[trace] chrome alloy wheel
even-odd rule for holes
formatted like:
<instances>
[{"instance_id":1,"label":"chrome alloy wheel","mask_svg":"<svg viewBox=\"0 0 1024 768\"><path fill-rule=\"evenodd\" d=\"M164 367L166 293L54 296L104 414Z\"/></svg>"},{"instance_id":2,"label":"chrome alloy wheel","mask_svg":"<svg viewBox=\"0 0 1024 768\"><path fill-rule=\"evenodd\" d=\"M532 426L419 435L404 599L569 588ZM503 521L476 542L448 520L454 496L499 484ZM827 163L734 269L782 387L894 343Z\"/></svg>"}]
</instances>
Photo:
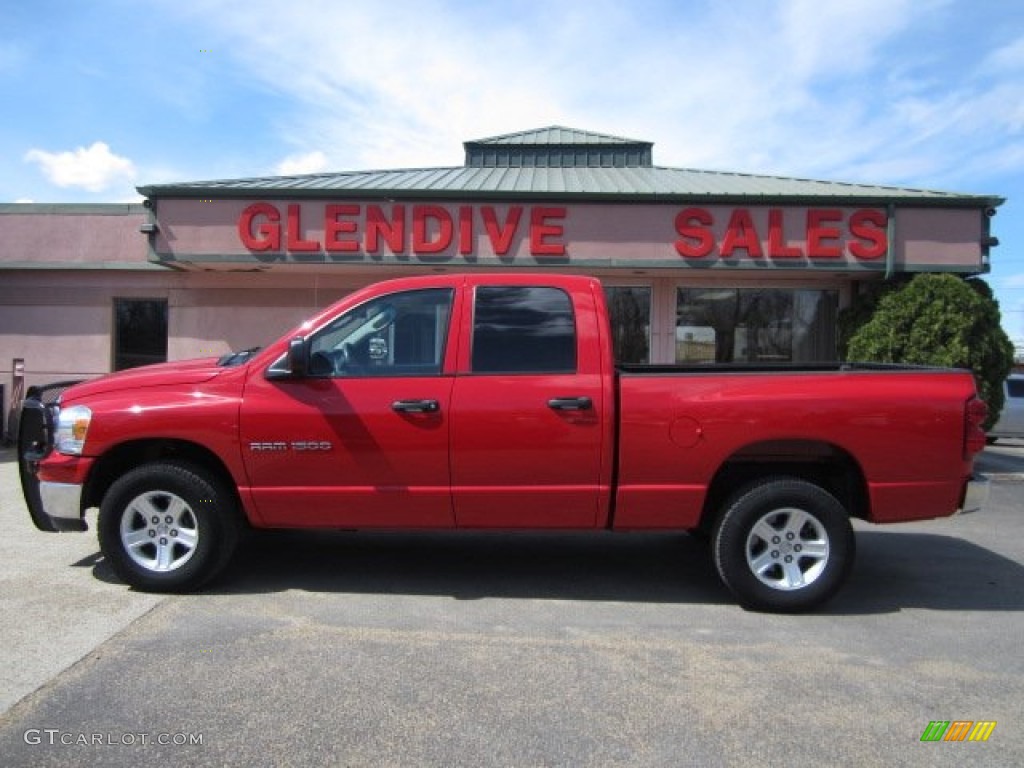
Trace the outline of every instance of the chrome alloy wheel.
<instances>
[{"instance_id":1,"label":"chrome alloy wheel","mask_svg":"<svg viewBox=\"0 0 1024 768\"><path fill-rule=\"evenodd\" d=\"M747 565L759 581L775 590L788 591L801 589L812 584L825 572L830 553L829 538L824 526L818 519L804 510L795 508L780 508L763 515L750 530L745 547Z\"/></svg>"},{"instance_id":2,"label":"chrome alloy wheel","mask_svg":"<svg viewBox=\"0 0 1024 768\"><path fill-rule=\"evenodd\" d=\"M176 494L164 491L150 491L139 495L125 506L120 522L120 538L125 552L133 562L150 572L167 572L176 570L188 562L195 552L199 539L198 523L195 514L187 502Z\"/></svg>"}]
</instances>

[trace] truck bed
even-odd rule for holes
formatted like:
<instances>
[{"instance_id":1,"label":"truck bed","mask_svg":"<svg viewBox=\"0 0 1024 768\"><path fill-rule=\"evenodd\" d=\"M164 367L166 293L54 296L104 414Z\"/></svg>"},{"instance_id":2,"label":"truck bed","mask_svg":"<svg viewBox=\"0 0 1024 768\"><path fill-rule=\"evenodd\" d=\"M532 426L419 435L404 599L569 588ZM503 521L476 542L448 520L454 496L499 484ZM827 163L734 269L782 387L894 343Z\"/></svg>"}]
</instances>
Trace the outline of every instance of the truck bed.
<instances>
[{"instance_id":1,"label":"truck bed","mask_svg":"<svg viewBox=\"0 0 1024 768\"><path fill-rule=\"evenodd\" d=\"M810 364L698 365L626 365L618 367L619 424L615 528L688 527L697 525L716 484L726 493L749 475L768 471L791 472L796 464L816 464L823 472L846 476L860 491L850 514L879 522L940 517L956 510L964 484L971 473L971 457L964 454L964 406L975 393L972 376L956 369L919 366L835 363Z\"/></svg>"},{"instance_id":2,"label":"truck bed","mask_svg":"<svg viewBox=\"0 0 1024 768\"><path fill-rule=\"evenodd\" d=\"M816 373L845 373L861 371L871 372L954 372L958 369L931 366L887 363L837 362L814 363L712 363L670 364L619 364L615 367L620 374L631 375L727 374L734 373L781 373L785 374Z\"/></svg>"}]
</instances>

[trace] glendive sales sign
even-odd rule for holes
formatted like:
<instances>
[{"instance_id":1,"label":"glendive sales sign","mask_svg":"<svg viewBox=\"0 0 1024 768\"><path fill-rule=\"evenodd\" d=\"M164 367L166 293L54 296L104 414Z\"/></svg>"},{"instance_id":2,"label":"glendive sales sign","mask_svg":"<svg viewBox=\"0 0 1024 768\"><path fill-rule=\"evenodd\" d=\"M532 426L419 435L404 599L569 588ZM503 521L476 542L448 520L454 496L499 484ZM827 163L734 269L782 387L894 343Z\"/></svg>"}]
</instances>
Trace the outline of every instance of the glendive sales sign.
<instances>
[{"instance_id":1,"label":"glendive sales sign","mask_svg":"<svg viewBox=\"0 0 1024 768\"><path fill-rule=\"evenodd\" d=\"M237 219L237 232L241 245L252 254L320 254L411 257L528 255L538 261L567 261L570 256L592 257L603 248L633 246L639 258L660 242L658 259L791 262L796 260L874 262L883 258L888 248L886 212L877 208L734 207L720 206L697 207L600 205L582 206L397 203L282 203L258 202L246 206Z\"/></svg>"}]
</instances>

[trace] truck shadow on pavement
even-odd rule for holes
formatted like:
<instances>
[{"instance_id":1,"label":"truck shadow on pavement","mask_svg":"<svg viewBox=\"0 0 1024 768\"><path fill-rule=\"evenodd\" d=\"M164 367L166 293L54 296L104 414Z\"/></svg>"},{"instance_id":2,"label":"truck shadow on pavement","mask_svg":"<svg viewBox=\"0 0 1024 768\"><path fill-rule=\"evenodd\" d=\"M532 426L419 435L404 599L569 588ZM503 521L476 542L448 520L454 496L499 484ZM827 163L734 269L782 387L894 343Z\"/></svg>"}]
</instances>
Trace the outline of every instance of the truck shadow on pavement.
<instances>
[{"instance_id":1,"label":"truck shadow on pavement","mask_svg":"<svg viewBox=\"0 0 1024 768\"><path fill-rule=\"evenodd\" d=\"M717 577L706 543L682 534L404 533L267 531L254 534L242 547L230 567L206 592L221 595L274 593L295 590L317 593L448 596L458 599L511 598L696 604L729 604L735 601ZM859 531L857 559L851 577L839 595L820 611L826 615L884 614L911 608L956 611L1024 611L1024 566L961 538L932 534ZM103 559L88 558L75 565L92 568L97 580L118 582Z\"/></svg>"},{"instance_id":2,"label":"truck shadow on pavement","mask_svg":"<svg viewBox=\"0 0 1024 768\"><path fill-rule=\"evenodd\" d=\"M518 598L650 602L724 603L732 599L717 578L704 545L684 534L535 533L409 533L273 531L257 533L240 551L228 573L213 588L221 593L274 592L289 589L330 592L446 596L467 600L490 598Z\"/></svg>"},{"instance_id":3,"label":"truck shadow on pavement","mask_svg":"<svg viewBox=\"0 0 1024 768\"><path fill-rule=\"evenodd\" d=\"M984 474L997 475L1006 473L1013 474L1019 474L1024 473L1024 440L1000 440L994 445L988 446L983 453L978 456L975 465L976 470Z\"/></svg>"},{"instance_id":4,"label":"truck shadow on pavement","mask_svg":"<svg viewBox=\"0 0 1024 768\"><path fill-rule=\"evenodd\" d=\"M837 598L825 608L825 613L842 614L865 614L891 612L906 608L960 611L1024 611L1024 565L964 539L944 535L882 531L857 531L857 559L850 580Z\"/></svg>"}]
</instances>

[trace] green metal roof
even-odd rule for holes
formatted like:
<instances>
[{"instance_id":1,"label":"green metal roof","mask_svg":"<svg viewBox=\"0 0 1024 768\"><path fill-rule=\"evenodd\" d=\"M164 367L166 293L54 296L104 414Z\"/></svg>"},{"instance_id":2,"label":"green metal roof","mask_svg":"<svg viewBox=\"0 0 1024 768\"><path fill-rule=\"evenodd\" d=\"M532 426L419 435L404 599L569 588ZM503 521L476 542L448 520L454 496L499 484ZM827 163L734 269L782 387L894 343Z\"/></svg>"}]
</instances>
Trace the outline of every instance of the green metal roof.
<instances>
[{"instance_id":1,"label":"green metal roof","mask_svg":"<svg viewBox=\"0 0 1024 768\"><path fill-rule=\"evenodd\" d=\"M148 197L315 197L513 199L532 198L626 202L820 203L823 199L835 204L915 203L932 206L1000 205L1003 198L940 191L654 166L650 160L651 143L557 126L466 142L467 165L452 167L357 171L175 183L140 186L137 191Z\"/></svg>"}]
</instances>

